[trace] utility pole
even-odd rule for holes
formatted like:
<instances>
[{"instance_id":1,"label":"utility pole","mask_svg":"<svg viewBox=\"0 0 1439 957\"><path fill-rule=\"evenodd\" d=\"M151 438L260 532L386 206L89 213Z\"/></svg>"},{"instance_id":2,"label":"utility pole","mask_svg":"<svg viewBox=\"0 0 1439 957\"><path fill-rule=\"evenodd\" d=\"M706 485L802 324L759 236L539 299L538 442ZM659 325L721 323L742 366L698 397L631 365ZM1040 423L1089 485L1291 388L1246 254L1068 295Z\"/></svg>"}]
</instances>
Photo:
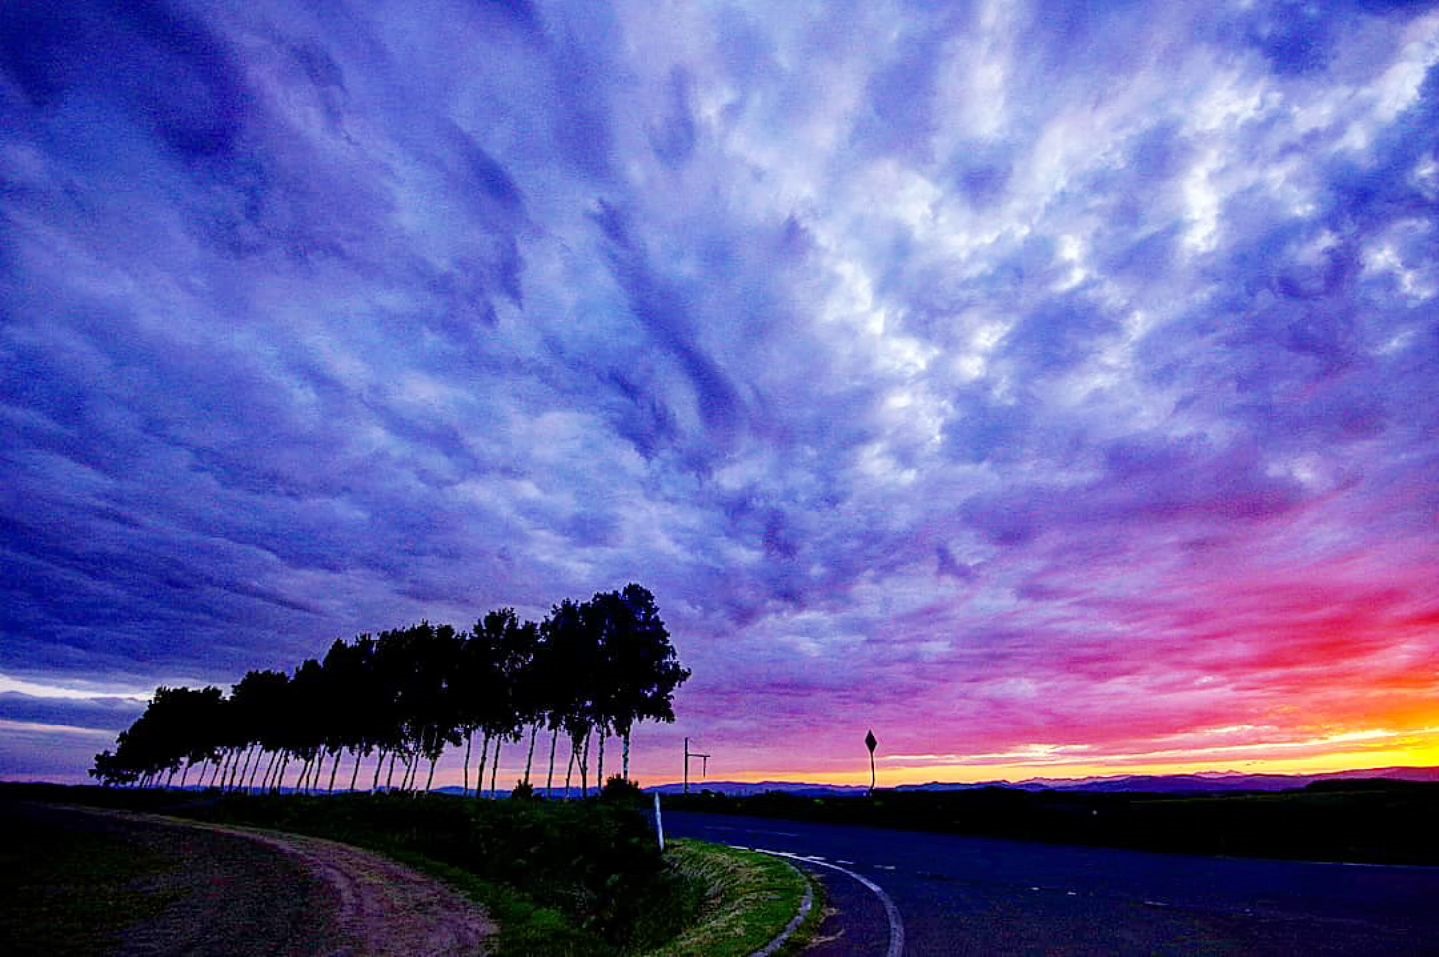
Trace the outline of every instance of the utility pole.
<instances>
[{"instance_id":1,"label":"utility pole","mask_svg":"<svg viewBox=\"0 0 1439 957\"><path fill-rule=\"evenodd\" d=\"M702 781L707 774L707 760L710 755L690 751L689 746L690 738L684 737L684 777L683 794L689 794L689 767L691 758L698 758L702 760Z\"/></svg>"}]
</instances>

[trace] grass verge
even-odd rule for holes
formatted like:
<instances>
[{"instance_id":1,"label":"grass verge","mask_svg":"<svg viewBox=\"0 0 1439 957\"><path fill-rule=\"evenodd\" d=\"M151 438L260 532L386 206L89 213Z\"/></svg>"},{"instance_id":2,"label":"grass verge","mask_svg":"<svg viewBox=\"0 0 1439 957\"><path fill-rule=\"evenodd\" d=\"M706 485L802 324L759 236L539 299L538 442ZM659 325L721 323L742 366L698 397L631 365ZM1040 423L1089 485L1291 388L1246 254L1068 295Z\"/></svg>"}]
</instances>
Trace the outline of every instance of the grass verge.
<instances>
[{"instance_id":1,"label":"grass verge","mask_svg":"<svg viewBox=\"0 0 1439 957\"><path fill-rule=\"evenodd\" d=\"M758 951L779 935L798 913L807 887L813 886L814 899L810 913L780 953L796 954L813 936L823 913L820 886L787 862L768 855L689 840L672 841L666 855L669 864L685 881L703 890L697 920L663 946L648 952L644 957L741 957Z\"/></svg>"}]
</instances>

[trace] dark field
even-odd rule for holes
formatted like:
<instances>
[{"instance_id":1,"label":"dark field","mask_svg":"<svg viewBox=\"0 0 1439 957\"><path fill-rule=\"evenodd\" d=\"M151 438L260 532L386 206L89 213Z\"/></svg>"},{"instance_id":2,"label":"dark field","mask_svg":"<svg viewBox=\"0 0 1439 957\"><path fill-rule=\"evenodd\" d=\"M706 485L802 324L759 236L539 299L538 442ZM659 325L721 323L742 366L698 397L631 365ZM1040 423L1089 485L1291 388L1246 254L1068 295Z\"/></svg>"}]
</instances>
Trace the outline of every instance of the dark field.
<instances>
[{"instance_id":1,"label":"dark field","mask_svg":"<svg viewBox=\"0 0 1439 957\"><path fill-rule=\"evenodd\" d=\"M301 955L314 953L325 928L315 919L324 913L322 887L284 858L235 837L113 820L61 808L0 801L0 818L9 837L0 853L0 953L8 955L172 954L215 955Z\"/></svg>"},{"instance_id":2,"label":"dark field","mask_svg":"<svg viewBox=\"0 0 1439 957\"><path fill-rule=\"evenodd\" d=\"M1319 783L1296 791L1192 796L1136 793L1036 792L997 788L949 792L876 792L874 797L815 799L777 793L741 798L705 793L666 798L666 807L682 810L1072 844L1196 854L1395 864L1439 865L1439 784L1384 781L1344 781Z\"/></svg>"}]
</instances>

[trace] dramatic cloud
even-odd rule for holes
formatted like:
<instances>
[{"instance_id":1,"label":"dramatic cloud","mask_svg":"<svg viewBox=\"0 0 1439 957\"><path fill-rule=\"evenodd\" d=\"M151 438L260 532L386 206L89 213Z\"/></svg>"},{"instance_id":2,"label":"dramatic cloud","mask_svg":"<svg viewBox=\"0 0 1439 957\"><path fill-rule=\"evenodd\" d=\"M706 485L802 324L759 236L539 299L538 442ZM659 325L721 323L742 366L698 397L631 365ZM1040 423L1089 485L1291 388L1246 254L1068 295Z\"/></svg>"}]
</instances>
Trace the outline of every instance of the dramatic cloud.
<instances>
[{"instance_id":1,"label":"dramatic cloud","mask_svg":"<svg viewBox=\"0 0 1439 957\"><path fill-rule=\"evenodd\" d=\"M713 753L712 774L860 775L864 729L874 726L892 778L997 776L1026 769L1439 759L1439 16L1426 3L826 3L818 6L630 3L182 4L77 2L0 9L0 666L0 775L74 775L126 711L105 696L164 683L233 684L248 667L290 667L334 638L427 618L464 624L502 603L539 618L553 602L638 580L654 591L694 680L680 693L678 727L641 733L637 765L645 781L679 773L669 745L688 733Z\"/></svg>"}]
</instances>

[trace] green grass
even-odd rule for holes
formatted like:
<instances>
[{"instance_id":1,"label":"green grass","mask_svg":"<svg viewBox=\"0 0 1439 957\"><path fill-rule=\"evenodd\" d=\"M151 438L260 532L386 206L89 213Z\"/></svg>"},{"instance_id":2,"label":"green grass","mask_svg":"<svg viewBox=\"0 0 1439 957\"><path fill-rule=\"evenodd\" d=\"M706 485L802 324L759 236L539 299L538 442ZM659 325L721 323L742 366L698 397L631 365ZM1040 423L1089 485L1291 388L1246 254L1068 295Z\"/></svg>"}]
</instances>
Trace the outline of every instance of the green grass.
<instances>
[{"instance_id":1,"label":"green grass","mask_svg":"<svg viewBox=\"0 0 1439 957\"><path fill-rule=\"evenodd\" d=\"M370 847L408 866L443 881L485 908L498 927L493 954L498 957L599 957L613 953L611 948L575 927L565 915L551 908L542 907L513 888L482 879L467 870L397 848Z\"/></svg>"},{"instance_id":2,"label":"green grass","mask_svg":"<svg viewBox=\"0 0 1439 957\"><path fill-rule=\"evenodd\" d=\"M0 952L13 957L48 955L71 957L112 953L124 929L161 911L178 897L177 893L144 889L147 879L172 869L172 864L137 843L100 833L73 833L29 819L0 845Z\"/></svg>"},{"instance_id":3,"label":"green grass","mask_svg":"<svg viewBox=\"0 0 1439 957\"><path fill-rule=\"evenodd\" d=\"M670 866L705 891L695 923L666 944L649 952L645 957L739 957L758 951L781 933L798 912L810 879L786 862L773 856L687 840L672 842L666 854ZM812 937L823 911L816 884L816 896L809 916L786 946L785 953L795 953Z\"/></svg>"}]
</instances>

